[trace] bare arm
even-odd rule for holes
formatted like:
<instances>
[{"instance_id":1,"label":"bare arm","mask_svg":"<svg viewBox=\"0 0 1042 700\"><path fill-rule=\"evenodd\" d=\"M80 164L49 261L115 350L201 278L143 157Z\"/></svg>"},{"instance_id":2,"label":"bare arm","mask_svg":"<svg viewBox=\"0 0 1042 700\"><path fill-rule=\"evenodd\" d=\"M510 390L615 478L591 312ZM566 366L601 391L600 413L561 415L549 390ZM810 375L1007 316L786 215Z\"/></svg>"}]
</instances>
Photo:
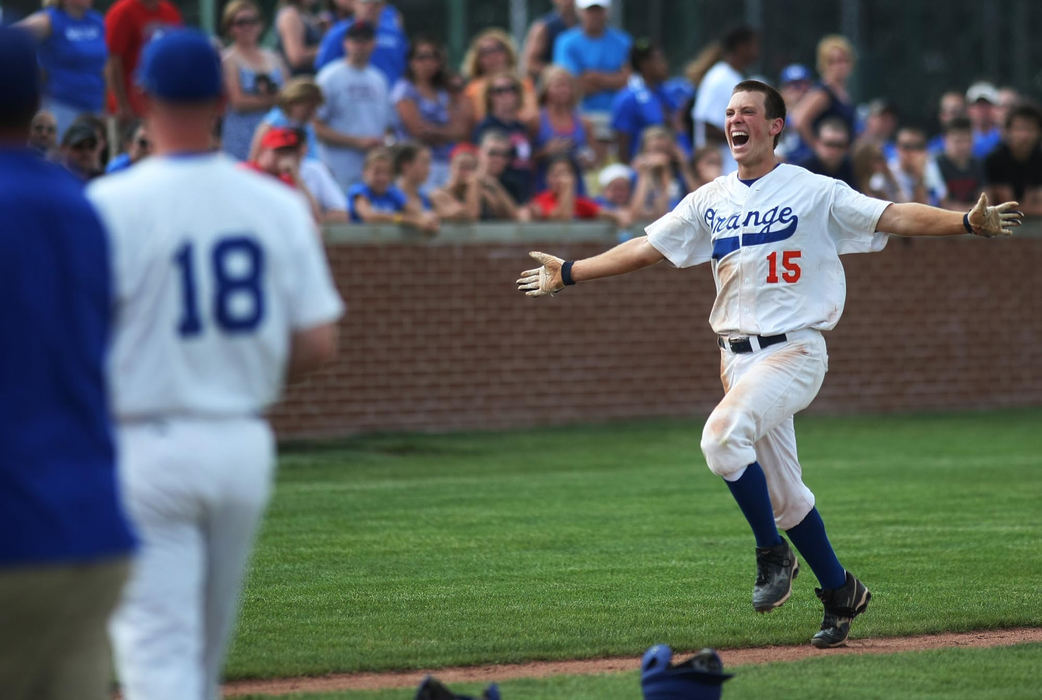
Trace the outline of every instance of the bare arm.
<instances>
[{"instance_id":1,"label":"bare arm","mask_svg":"<svg viewBox=\"0 0 1042 700\"><path fill-rule=\"evenodd\" d=\"M239 111L257 111L270 108L275 102L275 95L254 95L243 92L239 77L238 65L233 55L227 53L222 62L223 75L229 106L233 109Z\"/></svg>"},{"instance_id":2,"label":"bare arm","mask_svg":"<svg viewBox=\"0 0 1042 700\"><path fill-rule=\"evenodd\" d=\"M120 56L110 54L105 66L105 75L106 81L116 100L117 106L117 116L121 119L130 118L133 114L125 88L124 77L124 68Z\"/></svg>"},{"instance_id":3,"label":"bare arm","mask_svg":"<svg viewBox=\"0 0 1042 700\"><path fill-rule=\"evenodd\" d=\"M540 58L546 47L548 37L546 22L536 20L531 26L525 40L522 58L522 70L534 80L538 80L545 65Z\"/></svg>"},{"instance_id":4,"label":"bare arm","mask_svg":"<svg viewBox=\"0 0 1042 700\"><path fill-rule=\"evenodd\" d=\"M304 43L305 31L304 23L295 9L291 11L284 11L280 13L276 22L276 29L279 35L283 49L291 68L306 68L310 69L318 53L318 46L306 47Z\"/></svg>"},{"instance_id":5,"label":"bare arm","mask_svg":"<svg viewBox=\"0 0 1042 700\"><path fill-rule=\"evenodd\" d=\"M974 234L989 237L1012 234L1012 227L1021 224L1023 213L1017 210L1018 202L1008 202L989 207L987 196L983 193L975 206L965 214L916 203L889 204L877 222L876 231L890 233L902 236L953 236L967 233L964 223L965 216Z\"/></svg>"},{"instance_id":6,"label":"bare arm","mask_svg":"<svg viewBox=\"0 0 1042 700\"><path fill-rule=\"evenodd\" d=\"M37 12L16 23L14 26L27 30L37 41L41 42L47 39L50 35L52 30L50 16L45 12Z\"/></svg>"},{"instance_id":7,"label":"bare arm","mask_svg":"<svg viewBox=\"0 0 1042 700\"><path fill-rule=\"evenodd\" d=\"M296 331L292 334L288 376L288 381L295 381L307 374L335 360L338 349L338 331L335 321L310 328Z\"/></svg>"},{"instance_id":8,"label":"bare arm","mask_svg":"<svg viewBox=\"0 0 1042 700\"><path fill-rule=\"evenodd\" d=\"M313 123L317 137L323 141L332 145L351 148L359 150L366 150L377 147L383 143L382 139L374 137L357 137L348 135L338 131L320 120L316 119Z\"/></svg>"},{"instance_id":9,"label":"bare arm","mask_svg":"<svg viewBox=\"0 0 1042 700\"><path fill-rule=\"evenodd\" d=\"M571 277L574 282L585 281L628 273L660 262L665 257L648 240L646 235L629 240L593 257L574 261L571 268ZM518 289L528 296L542 296L554 293L564 288L561 270L564 260L541 252L531 252L530 256L541 263L541 267L521 272L521 278L517 280Z\"/></svg>"},{"instance_id":10,"label":"bare arm","mask_svg":"<svg viewBox=\"0 0 1042 700\"><path fill-rule=\"evenodd\" d=\"M813 147L816 142L816 136L813 129L814 120L827 108L829 99L824 90L817 88L808 93L799 103L792 116L794 125L806 145Z\"/></svg>"}]
</instances>

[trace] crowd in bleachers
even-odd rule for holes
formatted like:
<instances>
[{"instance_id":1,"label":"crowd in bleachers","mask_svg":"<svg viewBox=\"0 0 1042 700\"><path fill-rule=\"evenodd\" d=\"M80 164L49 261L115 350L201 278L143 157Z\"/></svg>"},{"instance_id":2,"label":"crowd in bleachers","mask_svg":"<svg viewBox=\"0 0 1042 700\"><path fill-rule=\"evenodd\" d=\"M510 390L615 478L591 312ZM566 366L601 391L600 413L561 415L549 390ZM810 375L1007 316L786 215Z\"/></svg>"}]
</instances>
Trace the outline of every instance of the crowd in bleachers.
<instances>
[{"instance_id":1,"label":"crowd in bleachers","mask_svg":"<svg viewBox=\"0 0 1042 700\"><path fill-rule=\"evenodd\" d=\"M754 29L736 26L688 62L683 77L671 77L671 62L659 45L612 26L610 0L554 0L555 10L534 20L520 49L505 30L489 27L472 38L460 66L450 65L443 42L419 32L386 0L332 0L325 10L314 0L281 0L274 18L266 18L255 0L231 0L221 7L220 28L227 109L214 134L214 145L251 168L278 177L307 196L318 222L399 223L433 235L443 221L604 219L623 227L662 216L691 190L735 168L722 129L729 92L759 61L759 37ZM904 123L885 97L857 106L847 85L856 69L856 50L843 36L831 35L820 40L813 70L802 64L789 65L777 76L760 76L781 90L788 110L787 127L778 145L778 156L883 199L965 209L985 190L996 201L1017 199L1028 215L1042 215L1042 115L1014 90L979 81L940 98L937 134ZM91 9L91 0L45 0L44 9L19 22L37 38L47 97L33 124L32 146L87 179L132 166L151 152L143 98L133 79L139 53L151 34L183 20L169 0L118 0L103 17Z\"/></svg>"}]
</instances>

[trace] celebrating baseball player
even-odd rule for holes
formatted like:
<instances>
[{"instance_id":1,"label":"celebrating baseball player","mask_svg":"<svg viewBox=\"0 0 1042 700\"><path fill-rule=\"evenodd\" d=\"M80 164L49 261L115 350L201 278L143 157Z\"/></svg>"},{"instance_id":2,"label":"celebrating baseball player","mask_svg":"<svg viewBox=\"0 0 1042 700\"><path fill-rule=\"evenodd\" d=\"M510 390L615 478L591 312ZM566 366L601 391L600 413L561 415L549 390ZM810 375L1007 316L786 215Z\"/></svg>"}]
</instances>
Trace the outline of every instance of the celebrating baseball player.
<instances>
[{"instance_id":1,"label":"celebrating baseball player","mask_svg":"<svg viewBox=\"0 0 1042 700\"><path fill-rule=\"evenodd\" d=\"M781 527L822 586L814 590L824 606L824 619L810 643L822 649L844 644L853 618L866 610L870 590L841 565L829 541L812 492L802 483L792 416L810 404L823 382L828 359L822 332L832 329L840 319L845 299L845 277L838 255L882 250L890 233L905 236L945 236L966 233L986 237L1009 235L1022 218L1015 201L991 206L984 195L966 215L915 203L895 204L861 195L843 183L776 160L774 149L785 123L786 109L779 92L764 83L751 80L736 85L726 111L726 140L739 169L690 193L674 210L646 228L646 233L589 259L568 261L540 252L530 253L542 266L523 272L517 287L529 296L551 295L575 283L633 271L666 259L679 268L710 262L718 291L709 321L718 338L725 396L708 417L700 444L711 472L723 477L753 531L756 543L757 578L753 590L753 608L766 613L788 600L799 565L790 545L778 534Z\"/></svg>"},{"instance_id":2,"label":"celebrating baseball player","mask_svg":"<svg viewBox=\"0 0 1042 700\"><path fill-rule=\"evenodd\" d=\"M148 100L148 118L156 155L128 170L93 183L87 192L111 234L116 318L109 372L119 449L119 476L127 509L141 537L141 552L109 628L124 696L129 700L203 700L217 697L219 679L251 543L269 495L275 461L273 436L261 413L278 396L287 367L291 377L323 364L336 356L336 322L343 310L307 206L299 194L279 181L242 169L233 160L210 150L212 130L224 104L220 59L207 36L193 30L176 30L152 41L144 50L140 75Z\"/></svg>"}]
</instances>

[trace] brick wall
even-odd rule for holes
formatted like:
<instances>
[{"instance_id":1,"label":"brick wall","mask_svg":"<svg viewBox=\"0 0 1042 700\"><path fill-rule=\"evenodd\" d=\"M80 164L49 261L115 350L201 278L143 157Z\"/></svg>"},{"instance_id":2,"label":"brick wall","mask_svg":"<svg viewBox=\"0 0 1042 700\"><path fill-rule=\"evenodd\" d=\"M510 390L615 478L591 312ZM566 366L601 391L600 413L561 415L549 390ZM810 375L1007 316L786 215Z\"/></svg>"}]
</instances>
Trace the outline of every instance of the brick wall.
<instances>
[{"instance_id":1,"label":"brick wall","mask_svg":"<svg viewBox=\"0 0 1042 700\"><path fill-rule=\"evenodd\" d=\"M666 263L626 276L577 286L554 298L533 300L516 293L513 282L520 270L531 265L526 253L535 246L572 259L603 251L612 240L563 242L560 236L551 243L516 240L428 244L409 242L333 244L328 248L331 265L349 309L341 327L341 353L338 363L291 388L272 416L281 438L329 436L371 431L496 428L595 421L624 417L705 415L721 396L718 355L707 319L714 294L709 266L677 271ZM827 335L832 365L811 412L845 412L975 408L1042 404L1042 310L1039 272L1042 268L1042 237L989 241L966 238L936 240L893 239L882 253L843 256L849 286L846 310L837 328Z\"/></svg>"}]
</instances>

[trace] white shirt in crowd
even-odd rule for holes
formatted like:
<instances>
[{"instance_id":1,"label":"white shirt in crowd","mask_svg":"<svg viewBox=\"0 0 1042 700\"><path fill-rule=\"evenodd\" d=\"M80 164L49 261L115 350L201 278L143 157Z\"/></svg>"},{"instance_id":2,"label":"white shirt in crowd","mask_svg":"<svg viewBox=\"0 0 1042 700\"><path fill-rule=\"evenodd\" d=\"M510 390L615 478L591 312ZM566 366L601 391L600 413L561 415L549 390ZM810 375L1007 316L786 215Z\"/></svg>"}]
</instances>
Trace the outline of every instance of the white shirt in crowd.
<instances>
[{"instance_id":1,"label":"white shirt in crowd","mask_svg":"<svg viewBox=\"0 0 1042 700\"><path fill-rule=\"evenodd\" d=\"M725 130L725 114L734 86L743 80L743 75L725 61L719 61L708 70L698 87L695 103L692 108L693 128L693 144L696 149L706 146L705 124L711 124L722 132ZM725 142L721 147L721 154L723 158L723 171L726 175L738 168Z\"/></svg>"}]
</instances>

